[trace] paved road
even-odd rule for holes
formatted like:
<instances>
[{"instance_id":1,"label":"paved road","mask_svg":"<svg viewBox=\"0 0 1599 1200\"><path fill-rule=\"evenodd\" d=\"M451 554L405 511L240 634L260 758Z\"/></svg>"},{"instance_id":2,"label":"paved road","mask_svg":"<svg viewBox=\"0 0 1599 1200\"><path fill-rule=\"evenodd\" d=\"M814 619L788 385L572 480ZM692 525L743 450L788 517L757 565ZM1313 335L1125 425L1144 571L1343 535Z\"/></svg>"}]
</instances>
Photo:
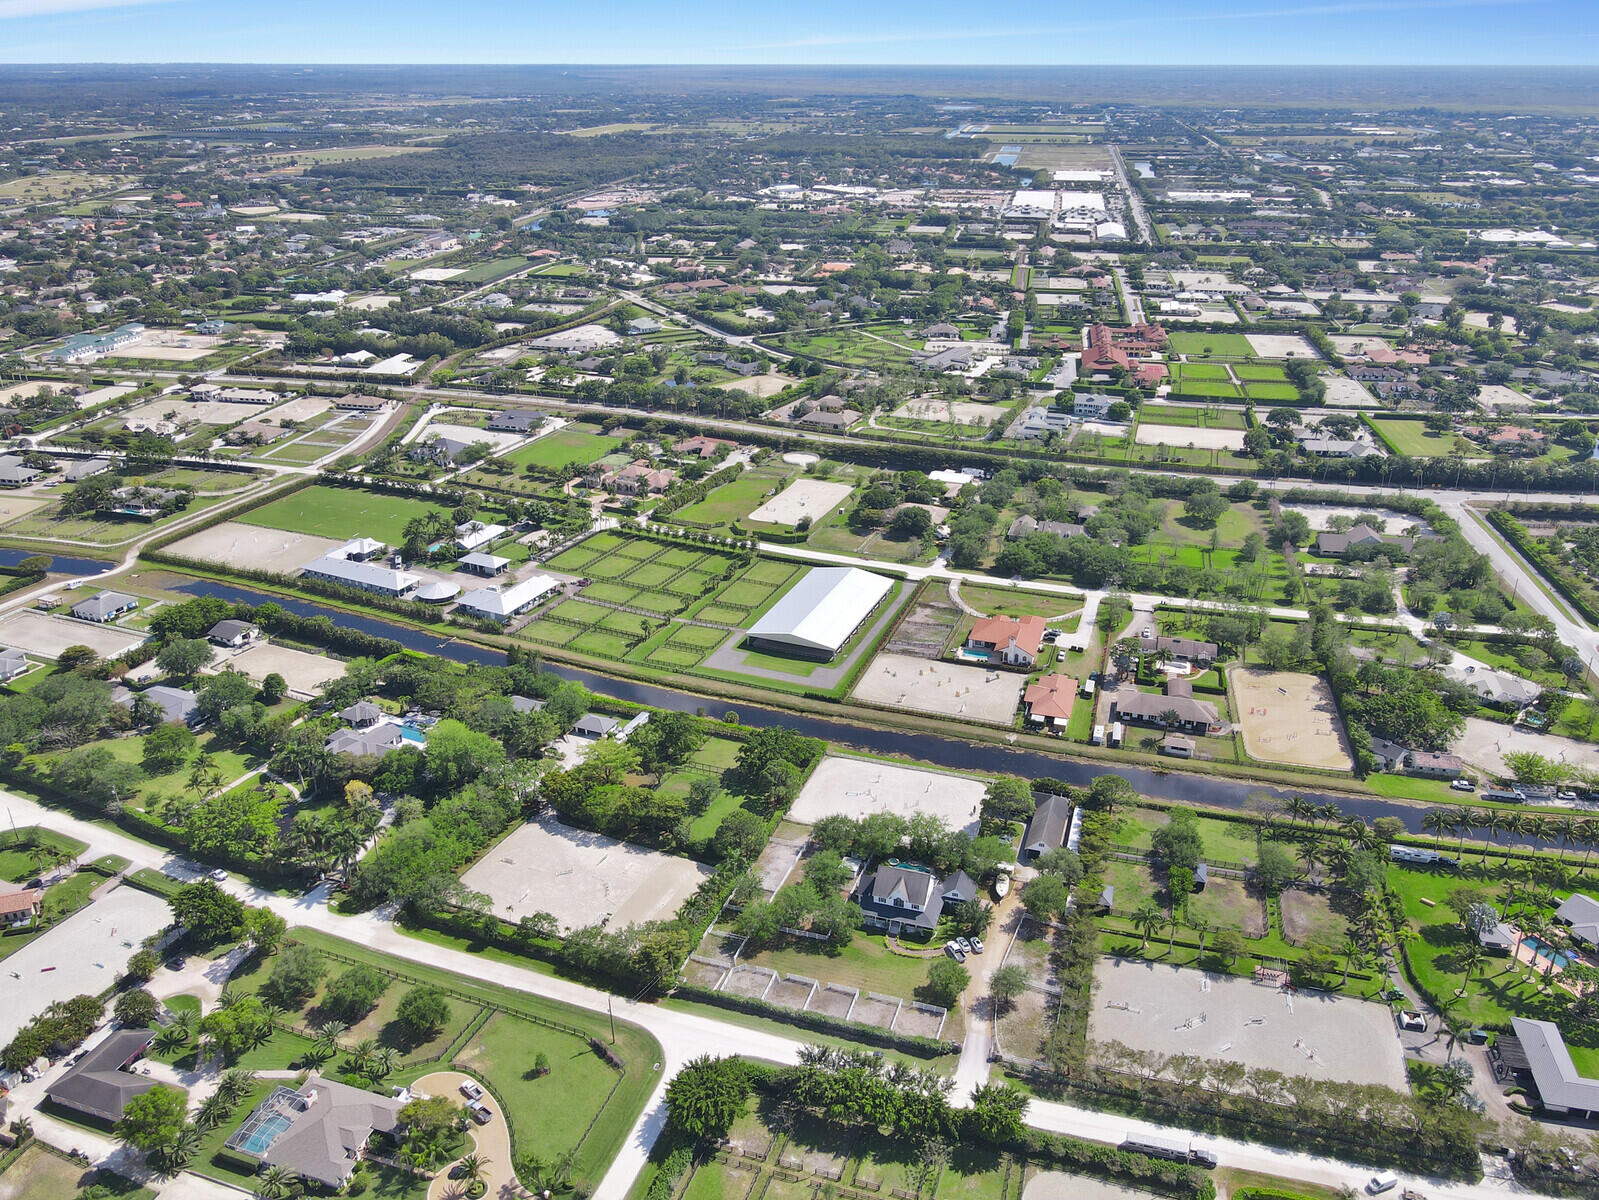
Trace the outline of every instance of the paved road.
<instances>
[{"instance_id":1,"label":"paved road","mask_svg":"<svg viewBox=\"0 0 1599 1200\"><path fill-rule=\"evenodd\" d=\"M1120 187L1127 198L1129 209L1136 227L1139 241L1152 245L1156 239L1141 196L1134 188L1128 176L1126 166L1119 146L1111 145L1109 149Z\"/></svg>"}]
</instances>

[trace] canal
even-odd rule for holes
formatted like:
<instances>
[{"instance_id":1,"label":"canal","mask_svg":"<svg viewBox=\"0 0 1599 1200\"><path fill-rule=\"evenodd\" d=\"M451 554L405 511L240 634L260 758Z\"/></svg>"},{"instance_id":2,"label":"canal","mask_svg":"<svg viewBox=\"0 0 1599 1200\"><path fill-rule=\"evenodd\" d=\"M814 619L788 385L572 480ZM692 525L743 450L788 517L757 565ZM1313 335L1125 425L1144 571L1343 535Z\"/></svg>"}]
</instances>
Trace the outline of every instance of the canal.
<instances>
[{"instance_id":1,"label":"canal","mask_svg":"<svg viewBox=\"0 0 1599 1200\"><path fill-rule=\"evenodd\" d=\"M545 661L544 668L599 695L631 703L716 717L735 711L741 724L757 727L783 726L810 736L872 754L908 757L954 771L1052 778L1083 786L1110 772L1125 777L1140 794L1159 800L1236 810L1259 807L1262 799L1298 796L1317 804L1332 803L1346 815L1359 815L1369 823L1382 816L1398 817L1411 832L1421 832L1422 806L1391 800L1283 788L1218 777L1156 770L1139 766L1112 766L1029 749L1019 749L932 734L881 729L851 721L783 711L749 703L722 704L705 697ZM342 626L392 640L412 650L467 664L505 665L506 654L371 617L341 612L318 604L209 580L194 580L175 590L249 604L276 603L299 616L324 616ZM1541 844L1521 837L1520 844Z\"/></svg>"}]
</instances>

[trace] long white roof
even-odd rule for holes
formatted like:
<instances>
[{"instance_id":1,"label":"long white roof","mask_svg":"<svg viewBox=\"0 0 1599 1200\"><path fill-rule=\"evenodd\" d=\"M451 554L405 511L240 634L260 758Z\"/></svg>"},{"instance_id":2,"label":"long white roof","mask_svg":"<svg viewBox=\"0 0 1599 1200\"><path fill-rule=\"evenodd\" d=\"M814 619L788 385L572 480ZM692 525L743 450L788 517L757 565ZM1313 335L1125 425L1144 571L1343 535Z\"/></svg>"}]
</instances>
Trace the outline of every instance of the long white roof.
<instances>
[{"instance_id":1,"label":"long white roof","mask_svg":"<svg viewBox=\"0 0 1599 1200\"><path fill-rule=\"evenodd\" d=\"M820 567L809 570L749 631L751 637L812 649L835 653L893 586L891 579L856 568Z\"/></svg>"},{"instance_id":2,"label":"long white roof","mask_svg":"<svg viewBox=\"0 0 1599 1200\"><path fill-rule=\"evenodd\" d=\"M1583 1111L1599 1111L1599 1081L1584 1077L1576 1067L1558 1027L1553 1022L1512 1017L1512 1027L1525 1053L1541 1098L1546 1104Z\"/></svg>"},{"instance_id":3,"label":"long white roof","mask_svg":"<svg viewBox=\"0 0 1599 1200\"><path fill-rule=\"evenodd\" d=\"M558 581L548 575L536 574L505 589L494 586L481 587L468 592L462 596L459 602L461 607L493 616L504 617L515 613L524 606L559 587Z\"/></svg>"},{"instance_id":4,"label":"long white roof","mask_svg":"<svg viewBox=\"0 0 1599 1200\"><path fill-rule=\"evenodd\" d=\"M401 594L420 583L422 579L417 575L368 562L351 561L334 555L327 555L308 564L303 568L306 572L357 585L376 588Z\"/></svg>"}]
</instances>

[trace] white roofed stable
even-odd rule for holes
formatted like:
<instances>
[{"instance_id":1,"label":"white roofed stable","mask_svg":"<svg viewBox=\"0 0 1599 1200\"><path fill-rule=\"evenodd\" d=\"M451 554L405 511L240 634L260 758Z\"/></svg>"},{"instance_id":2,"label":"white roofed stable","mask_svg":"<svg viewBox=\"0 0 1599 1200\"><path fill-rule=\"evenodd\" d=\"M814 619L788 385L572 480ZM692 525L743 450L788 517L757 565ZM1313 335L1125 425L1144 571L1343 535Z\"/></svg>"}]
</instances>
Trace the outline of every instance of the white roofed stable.
<instances>
[{"instance_id":1,"label":"white roofed stable","mask_svg":"<svg viewBox=\"0 0 1599 1200\"><path fill-rule=\"evenodd\" d=\"M852 567L820 567L810 569L749 631L748 640L755 645L802 656L829 659L836 655L890 592L893 585L891 579Z\"/></svg>"},{"instance_id":2,"label":"white roofed stable","mask_svg":"<svg viewBox=\"0 0 1599 1200\"><path fill-rule=\"evenodd\" d=\"M458 609L467 615L502 621L525 611L562 586L557 580L545 574L535 574L520 582L504 588L489 586L474 589L461 596Z\"/></svg>"}]
</instances>

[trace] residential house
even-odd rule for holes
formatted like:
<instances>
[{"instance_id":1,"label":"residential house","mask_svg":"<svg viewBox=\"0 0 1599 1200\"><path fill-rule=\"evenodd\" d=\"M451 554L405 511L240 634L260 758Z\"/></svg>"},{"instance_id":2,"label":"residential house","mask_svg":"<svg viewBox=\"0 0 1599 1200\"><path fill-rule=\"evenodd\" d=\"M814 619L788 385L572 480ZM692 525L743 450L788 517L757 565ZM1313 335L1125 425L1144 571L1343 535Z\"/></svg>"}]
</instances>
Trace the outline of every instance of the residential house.
<instances>
[{"instance_id":1,"label":"residential house","mask_svg":"<svg viewBox=\"0 0 1599 1200\"><path fill-rule=\"evenodd\" d=\"M580 737L592 739L604 738L615 732L622 723L614 718L600 714L588 713L573 726L572 732Z\"/></svg>"},{"instance_id":2,"label":"residential house","mask_svg":"<svg viewBox=\"0 0 1599 1200\"><path fill-rule=\"evenodd\" d=\"M475 519L456 526L455 533L456 546L464 552L474 552L491 543L509 531L505 526L497 524L488 524Z\"/></svg>"},{"instance_id":3,"label":"residential house","mask_svg":"<svg viewBox=\"0 0 1599 1200\"><path fill-rule=\"evenodd\" d=\"M668 468L654 468L643 460L638 460L617 471L611 481L611 486L617 493L626 495L649 494L658 494L665 491L676 479L676 472Z\"/></svg>"},{"instance_id":4,"label":"residential house","mask_svg":"<svg viewBox=\"0 0 1599 1200\"><path fill-rule=\"evenodd\" d=\"M98 623L106 623L125 613L135 610L138 606L138 600L132 596L112 591L104 591L73 606L70 611L73 617Z\"/></svg>"},{"instance_id":5,"label":"residential house","mask_svg":"<svg viewBox=\"0 0 1599 1200\"><path fill-rule=\"evenodd\" d=\"M1569 927L1573 937L1592 947L1599 947L1599 902L1584 893L1574 893L1558 906L1554 914L1555 919Z\"/></svg>"},{"instance_id":6,"label":"residential house","mask_svg":"<svg viewBox=\"0 0 1599 1200\"><path fill-rule=\"evenodd\" d=\"M1109 419L1109 411L1114 404L1122 402L1123 398L1099 393L1074 393L1072 397L1072 414L1079 418L1103 421Z\"/></svg>"},{"instance_id":7,"label":"residential house","mask_svg":"<svg viewBox=\"0 0 1599 1200\"><path fill-rule=\"evenodd\" d=\"M325 741L325 749L334 754L347 754L358 758L383 756L402 745L405 740L399 726L392 723L383 723L360 728L347 728L336 731Z\"/></svg>"},{"instance_id":8,"label":"residential house","mask_svg":"<svg viewBox=\"0 0 1599 1200\"><path fill-rule=\"evenodd\" d=\"M1084 526L1078 524L1048 520L1040 521L1028 515L1023 515L1016 518L1007 530L1007 540L1016 540L1034 532L1043 532L1065 537L1081 536L1085 534Z\"/></svg>"},{"instance_id":9,"label":"residential house","mask_svg":"<svg viewBox=\"0 0 1599 1200\"><path fill-rule=\"evenodd\" d=\"M945 905L958 903L976 896L976 884L962 871L942 881L928 868L909 864L893 865L885 862L878 865L871 874L863 875L853 896L862 911L864 925L868 928L886 930L890 936L906 935L927 939L936 930Z\"/></svg>"},{"instance_id":10,"label":"residential house","mask_svg":"<svg viewBox=\"0 0 1599 1200\"><path fill-rule=\"evenodd\" d=\"M1163 697L1125 688L1119 691L1111 698L1111 721L1137 723L1194 734L1205 735L1220 725L1218 711L1212 703L1193 699L1191 685L1187 679L1168 679L1167 692Z\"/></svg>"},{"instance_id":11,"label":"residential house","mask_svg":"<svg viewBox=\"0 0 1599 1200\"><path fill-rule=\"evenodd\" d=\"M1036 661L1040 651L1046 626L1042 617L1030 615L1019 618L999 617L982 618L975 622L965 644L967 655L985 655L990 662L997 661L1009 666L1030 668Z\"/></svg>"},{"instance_id":12,"label":"residential house","mask_svg":"<svg viewBox=\"0 0 1599 1200\"><path fill-rule=\"evenodd\" d=\"M13 888L7 884L0 884L0 927L15 928L30 925L40 912L43 890L38 888Z\"/></svg>"},{"instance_id":13,"label":"residential house","mask_svg":"<svg viewBox=\"0 0 1599 1200\"><path fill-rule=\"evenodd\" d=\"M30 665L25 653L20 649L8 648L0 651L0 682L7 682L18 677L27 671Z\"/></svg>"},{"instance_id":14,"label":"residential house","mask_svg":"<svg viewBox=\"0 0 1599 1200\"><path fill-rule=\"evenodd\" d=\"M141 696L161 710L163 722L189 724L198 719L196 694L192 690L177 688L166 685L152 685L139 692L133 692L126 688L119 688L113 691L112 702L131 709L137 697Z\"/></svg>"},{"instance_id":15,"label":"residential house","mask_svg":"<svg viewBox=\"0 0 1599 1200\"><path fill-rule=\"evenodd\" d=\"M80 1057L76 1064L46 1089L46 1096L55 1104L107 1124L120 1120L128 1101L158 1086L155 1079L132 1074L129 1069L147 1050L154 1038L154 1030L146 1029L118 1029Z\"/></svg>"},{"instance_id":16,"label":"residential house","mask_svg":"<svg viewBox=\"0 0 1599 1200\"><path fill-rule=\"evenodd\" d=\"M76 483L88 478L101 474L111 469L112 464L109 459L98 457L71 461L64 467L63 476L66 483Z\"/></svg>"},{"instance_id":17,"label":"residential house","mask_svg":"<svg viewBox=\"0 0 1599 1200\"><path fill-rule=\"evenodd\" d=\"M805 413L797 418L797 423L822 429L841 432L849 428L860 416L859 412L847 409L839 412L831 412L816 410Z\"/></svg>"},{"instance_id":18,"label":"residential house","mask_svg":"<svg viewBox=\"0 0 1599 1200\"><path fill-rule=\"evenodd\" d=\"M1340 557L1353 553L1369 553L1392 550L1408 556L1417 540L1413 537L1385 534L1365 523L1359 523L1344 532L1324 531L1318 535L1315 545L1315 552L1329 556Z\"/></svg>"},{"instance_id":19,"label":"residential house","mask_svg":"<svg viewBox=\"0 0 1599 1200\"><path fill-rule=\"evenodd\" d=\"M404 1100L339 1083L313 1073L297 1091L279 1086L227 1142L228 1149L251 1154L256 1146L265 1146L255 1155L266 1168L278 1168L330 1192L345 1187L375 1133L393 1134L399 1126ZM254 1131L246 1145L240 1135L247 1129Z\"/></svg>"},{"instance_id":20,"label":"residential house","mask_svg":"<svg viewBox=\"0 0 1599 1200\"><path fill-rule=\"evenodd\" d=\"M1079 684L1075 678L1059 674L1048 674L1027 687L1024 693L1023 702L1028 720L1054 730L1063 732L1069 722Z\"/></svg>"},{"instance_id":21,"label":"residential house","mask_svg":"<svg viewBox=\"0 0 1599 1200\"><path fill-rule=\"evenodd\" d=\"M736 442L700 435L676 441L672 448L674 454L683 457L696 456L702 459L713 459L724 448L730 451L737 446Z\"/></svg>"},{"instance_id":22,"label":"residential house","mask_svg":"<svg viewBox=\"0 0 1599 1200\"><path fill-rule=\"evenodd\" d=\"M1410 751L1407 760L1408 769L1411 774L1424 777L1453 779L1460 777L1464 769L1464 760L1459 756L1437 751Z\"/></svg>"},{"instance_id":23,"label":"residential house","mask_svg":"<svg viewBox=\"0 0 1599 1200\"><path fill-rule=\"evenodd\" d=\"M1181 637L1157 636L1150 638L1140 638L1143 653L1154 653L1166 661L1185 662L1195 666L1207 667L1217 659L1219 651L1217 644Z\"/></svg>"},{"instance_id":24,"label":"residential house","mask_svg":"<svg viewBox=\"0 0 1599 1200\"><path fill-rule=\"evenodd\" d=\"M493 415L486 424L485 428L492 431L525 434L531 433L541 427L545 419L541 413L525 411L502 411Z\"/></svg>"}]
</instances>

